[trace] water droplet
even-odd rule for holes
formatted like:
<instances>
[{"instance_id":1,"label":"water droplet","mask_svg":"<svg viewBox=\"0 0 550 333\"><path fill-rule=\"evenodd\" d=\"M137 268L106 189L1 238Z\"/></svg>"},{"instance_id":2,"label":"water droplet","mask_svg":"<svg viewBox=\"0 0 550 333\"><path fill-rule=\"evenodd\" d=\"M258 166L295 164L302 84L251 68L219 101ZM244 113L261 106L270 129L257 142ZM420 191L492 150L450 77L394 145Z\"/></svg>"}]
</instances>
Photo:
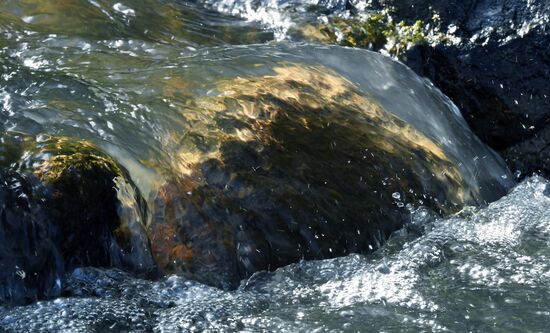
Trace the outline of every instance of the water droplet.
<instances>
[{"instance_id":1,"label":"water droplet","mask_svg":"<svg viewBox=\"0 0 550 333\"><path fill-rule=\"evenodd\" d=\"M113 5L113 9L118 12L126 16L135 16L135 11L131 8L125 5L120 3L117 3Z\"/></svg>"},{"instance_id":2,"label":"water droplet","mask_svg":"<svg viewBox=\"0 0 550 333\"><path fill-rule=\"evenodd\" d=\"M388 274L390 273L390 269L389 268L385 263L382 263L376 267L376 270L381 273L384 274Z\"/></svg>"}]
</instances>

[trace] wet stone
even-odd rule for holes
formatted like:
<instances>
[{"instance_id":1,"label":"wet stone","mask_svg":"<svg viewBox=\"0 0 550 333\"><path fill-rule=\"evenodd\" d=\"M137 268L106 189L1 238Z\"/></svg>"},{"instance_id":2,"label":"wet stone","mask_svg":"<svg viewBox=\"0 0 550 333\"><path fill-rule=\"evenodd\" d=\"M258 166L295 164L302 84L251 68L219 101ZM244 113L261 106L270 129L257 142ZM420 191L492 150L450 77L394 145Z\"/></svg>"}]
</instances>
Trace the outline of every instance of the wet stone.
<instances>
[{"instance_id":1,"label":"wet stone","mask_svg":"<svg viewBox=\"0 0 550 333\"><path fill-rule=\"evenodd\" d=\"M88 143L71 138L39 137L7 134L2 137L4 143L0 152L2 159L0 163L0 236L2 240L0 250L0 300L18 303L59 295L63 289L64 274L77 267L88 266L122 267L136 272L149 273L154 271L142 225L145 205L122 167Z\"/></svg>"},{"instance_id":2,"label":"wet stone","mask_svg":"<svg viewBox=\"0 0 550 333\"><path fill-rule=\"evenodd\" d=\"M172 175L153 198L153 219L148 228L154 256L160 267L167 273L179 272L203 283L229 289L257 271L275 269L303 259L320 259L341 256L351 253L368 253L385 243L391 233L410 221L410 209L422 206L439 214L450 214L465 205L482 202L482 195L465 180L461 170L438 144L361 93L353 84L326 68L295 65L274 67L274 75L242 77L232 80L222 80L215 89L224 93L196 100L196 106L204 114L201 131L187 133L168 173ZM207 138L208 151L193 154L186 150L185 141L194 137ZM494 186L494 194L502 192L504 187Z\"/></svg>"}]
</instances>

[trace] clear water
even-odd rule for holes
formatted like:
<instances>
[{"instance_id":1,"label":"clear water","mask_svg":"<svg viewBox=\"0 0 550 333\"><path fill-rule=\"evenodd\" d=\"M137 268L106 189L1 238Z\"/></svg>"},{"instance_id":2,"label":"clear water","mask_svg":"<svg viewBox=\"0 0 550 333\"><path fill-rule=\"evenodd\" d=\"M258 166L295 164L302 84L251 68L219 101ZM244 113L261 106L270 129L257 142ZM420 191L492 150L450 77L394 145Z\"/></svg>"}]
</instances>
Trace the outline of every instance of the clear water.
<instances>
[{"instance_id":1,"label":"clear water","mask_svg":"<svg viewBox=\"0 0 550 333\"><path fill-rule=\"evenodd\" d=\"M325 9L342 9L339 1L312 1L295 7L295 1L205 1L191 2L152 0L112 1L101 0L39 1L0 1L0 130L33 134L46 133L84 138L94 142L124 165L144 194L152 193L165 176L160 170L174 167L174 158L189 150L203 157L213 148L182 139L206 134L218 135L217 129L207 126L212 118L203 111L216 109L213 104L204 104L226 93L223 84L248 77L273 76L278 68L306 68L323 76L336 74L389 113L408 123L443 150L449 160L457 165L478 204L493 199L492 185L511 186L512 177L502 162L468 130L456 107L430 84L399 63L374 53L337 47L301 44L286 39L297 21L314 17ZM68 280L67 292L75 296L40 302L24 307L0 308L0 331L17 331L203 331L415 331L419 330L482 331L544 331L548 316L550 216L550 186L545 179L534 177L523 182L504 198L486 208L468 208L457 215L439 220L421 209L411 216L411 225L394 235L391 241L370 257L354 255L329 260L302 262L269 273L259 272L234 291L224 291L187 280L181 276L170 276L156 282L137 279L121 271L92 268L77 269Z\"/></svg>"}]
</instances>

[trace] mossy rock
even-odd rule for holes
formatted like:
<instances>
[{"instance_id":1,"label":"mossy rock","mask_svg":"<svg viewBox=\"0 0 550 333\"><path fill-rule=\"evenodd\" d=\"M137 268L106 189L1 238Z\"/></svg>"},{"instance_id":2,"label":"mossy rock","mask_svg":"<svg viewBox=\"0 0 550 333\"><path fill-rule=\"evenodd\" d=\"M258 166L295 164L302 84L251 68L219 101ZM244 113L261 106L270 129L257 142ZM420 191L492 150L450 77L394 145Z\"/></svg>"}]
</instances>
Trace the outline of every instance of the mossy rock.
<instances>
[{"instance_id":1,"label":"mossy rock","mask_svg":"<svg viewBox=\"0 0 550 333\"><path fill-rule=\"evenodd\" d=\"M394 57L401 58L405 56L406 51L417 45L438 42L443 42L447 37L439 32L439 21L437 15L428 21L417 20L411 23L407 23L404 21L395 22L389 12L382 11L380 12L374 12L361 16L343 17L337 16L329 17L326 22L321 23L317 25L317 31L310 27L301 30L304 37L325 43L336 44L346 46L364 48L384 53Z\"/></svg>"},{"instance_id":2,"label":"mossy rock","mask_svg":"<svg viewBox=\"0 0 550 333\"><path fill-rule=\"evenodd\" d=\"M76 267L87 266L119 267L141 273L154 273L154 265L149 254L148 241L143 229L146 206L139 192L132 183L126 171L111 158L90 143L72 138L5 134L0 152L0 193L3 197L0 213L0 237L6 240L0 248L1 284L0 299L17 302L22 302L61 293L64 273L69 272Z\"/></svg>"},{"instance_id":3,"label":"mossy rock","mask_svg":"<svg viewBox=\"0 0 550 333\"><path fill-rule=\"evenodd\" d=\"M184 134L178 144L181 149L173 158L172 178L158 192L153 205L153 220L148 230L155 259L164 272L182 272L204 283L228 288L235 287L240 280L260 270L270 270L304 259L322 259L354 253L368 253L384 242L392 232L402 227L410 218L410 211L422 206L442 214L452 213L464 205L475 202L480 196L465 183L459 168L434 141L381 107L350 82L326 68L297 65L282 65L274 69L274 75L241 77L220 82L212 96L196 100L195 106L203 116L192 131Z\"/></svg>"}]
</instances>

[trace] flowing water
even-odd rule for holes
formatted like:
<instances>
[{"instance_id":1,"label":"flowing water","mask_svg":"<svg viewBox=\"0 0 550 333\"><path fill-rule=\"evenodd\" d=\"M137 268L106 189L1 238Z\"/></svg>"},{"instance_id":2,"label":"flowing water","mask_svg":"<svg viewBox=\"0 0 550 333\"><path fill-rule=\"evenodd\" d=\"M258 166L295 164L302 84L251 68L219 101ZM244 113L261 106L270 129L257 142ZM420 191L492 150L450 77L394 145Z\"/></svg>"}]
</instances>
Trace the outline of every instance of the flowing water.
<instances>
[{"instance_id":1,"label":"flowing water","mask_svg":"<svg viewBox=\"0 0 550 333\"><path fill-rule=\"evenodd\" d=\"M466 191L457 196L466 204L484 204L501 196L497 188L511 188L512 176L500 160L469 131L457 108L438 90L398 62L376 53L331 46L305 44L295 39L300 24L327 11L345 10L344 1L240 1L131 1L81 0L59 1L0 1L0 130L4 133L47 134L88 139L112 156L127 169L139 189L148 198L169 176L166 171L186 173L190 165L217 154L220 138L235 137L246 143L254 134L253 128L246 128L239 119L223 118L223 112L235 112L247 119L269 119L269 100L260 98L254 104L246 99L224 100L224 96L259 94L276 88L284 102L316 104L353 89L354 107L374 101L379 108L415 130L389 126L386 130L438 155L454 165ZM544 178L532 177L517 185L508 195L484 208L469 207L445 219L420 206L411 206L410 224L393 234L388 243L367 257L353 254L338 258L292 264L272 272L260 272L241 282L238 290L228 291L207 286L175 274L156 281L142 280L116 269L78 268L64 282L64 297L16 307L0 307L0 331L223 331L439 331L544 331L548 320L550 280L550 186ZM393 193L394 204L404 206L399 193ZM451 168L440 172L453 175Z\"/></svg>"},{"instance_id":2,"label":"flowing water","mask_svg":"<svg viewBox=\"0 0 550 333\"><path fill-rule=\"evenodd\" d=\"M350 332L381 331L455 331L542 332L547 330L550 280L550 183L542 178L534 177L523 182L505 197L483 209L468 209L448 219L434 220L421 213L414 217L414 227L398 232L381 250L369 257L355 255L329 260L303 262L282 268L272 273L259 273L242 283L238 290L229 292L202 285L177 276L168 277L157 282L137 280L117 270L81 269L72 274L70 287L78 297L63 298L22 307L0 310L0 326L9 331L50 331L81 332L114 330L138 332L153 331L227 331Z\"/></svg>"}]
</instances>

